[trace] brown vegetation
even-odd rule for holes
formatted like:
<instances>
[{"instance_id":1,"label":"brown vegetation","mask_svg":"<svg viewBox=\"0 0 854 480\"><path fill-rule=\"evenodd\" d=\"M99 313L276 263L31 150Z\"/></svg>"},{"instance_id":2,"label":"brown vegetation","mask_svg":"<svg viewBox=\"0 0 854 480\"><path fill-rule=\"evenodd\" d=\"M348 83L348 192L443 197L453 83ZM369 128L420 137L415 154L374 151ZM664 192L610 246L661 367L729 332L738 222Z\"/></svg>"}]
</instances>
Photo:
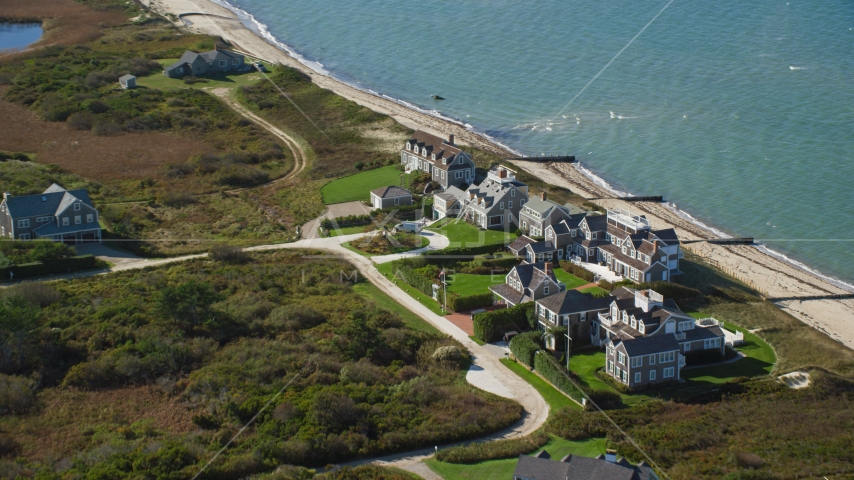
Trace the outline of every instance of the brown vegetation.
<instances>
[{"instance_id":1,"label":"brown vegetation","mask_svg":"<svg viewBox=\"0 0 854 480\"><path fill-rule=\"evenodd\" d=\"M66 170L87 178L101 182L115 180L157 178L161 175L161 166L183 162L194 155L213 152L214 148L201 140L159 132L133 133L114 136L98 136L88 131L72 130L65 123L41 121L36 113L23 106L0 100L0 130L4 131L0 139L0 150L35 153L37 162L44 164L55 164ZM4 95L5 89L0 89L0 96Z\"/></svg>"},{"instance_id":2,"label":"brown vegetation","mask_svg":"<svg viewBox=\"0 0 854 480\"><path fill-rule=\"evenodd\" d=\"M99 38L105 28L122 24L127 20L127 16L121 11L116 9L94 9L73 0L4 0L0 9L0 20L15 21L36 21L41 22L45 31L43 38L36 43L35 47L50 45L75 45Z\"/></svg>"}]
</instances>

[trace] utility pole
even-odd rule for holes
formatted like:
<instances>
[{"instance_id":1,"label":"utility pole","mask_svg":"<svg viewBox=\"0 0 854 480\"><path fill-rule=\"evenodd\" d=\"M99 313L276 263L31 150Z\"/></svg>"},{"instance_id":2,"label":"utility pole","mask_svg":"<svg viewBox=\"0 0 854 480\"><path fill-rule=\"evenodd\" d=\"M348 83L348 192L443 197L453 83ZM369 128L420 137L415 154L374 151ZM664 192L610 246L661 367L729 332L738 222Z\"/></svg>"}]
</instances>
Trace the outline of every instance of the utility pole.
<instances>
[{"instance_id":1,"label":"utility pole","mask_svg":"<svg viewBox=\"0 0 854 480\"><path fill-rule=\"evenodd\" d=\"M572 340L570 336L568 330L565 335L567 340L566 357L566 367L568 371L569 369L570 356Z\"/></svg>"}]
</instances>

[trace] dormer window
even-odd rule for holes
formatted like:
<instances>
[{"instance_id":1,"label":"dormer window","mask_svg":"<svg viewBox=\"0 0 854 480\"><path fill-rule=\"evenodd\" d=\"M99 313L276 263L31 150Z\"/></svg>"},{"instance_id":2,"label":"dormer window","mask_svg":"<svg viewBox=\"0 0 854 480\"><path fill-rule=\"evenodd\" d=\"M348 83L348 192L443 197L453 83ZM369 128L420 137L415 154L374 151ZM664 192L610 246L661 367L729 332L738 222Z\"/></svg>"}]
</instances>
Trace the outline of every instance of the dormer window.
<instances>
[{"instance_id":1,"label":"dormer window","mask_svg":"<svg viewBox=\"0 0 854 480\"><path fill-rule=\"evenodd\" d=\"M442 161L443 165L446 164L447 164L447 159L443 159Z\"/></svg>"},{"instance_id":2,"label":"dormer window","mask_svg":"<svg viewBox=\"0 0 854 480\"><path fill-rule=\"evenodd\" d=\"M74 206L74 211L80 211L81 208L80 203L75 203Z\"/></svg>"},{"instance_id":3,"label":"dormer window","mask_svg":"<svg viewBox=\"0 0 854 480\"><path fill-rule=\"evenodd\" d=\"M436 160L436 156L435 154L431 154L431 159L435 161Z\"/></svg>"},{"instance_id":4,"label":"dormer window","mask_svg":"<svg viewBox=\"0 0 854 480\"><path fill-rule=\"evenodd\" d=\"M643 334L645 334L645 324L641 321L639 324L639 326L638 331Z\"/></svg>"},{"instance_id":5,"label":"dormer window","mask_svg":"<svg viewBox=\"0 0 854 480\"><path fill-rule=\"evenodd\" d=\"M406 147L407 150L412 150L412 146L411 144L407 142Z\"/></svg>"}]
</instances>

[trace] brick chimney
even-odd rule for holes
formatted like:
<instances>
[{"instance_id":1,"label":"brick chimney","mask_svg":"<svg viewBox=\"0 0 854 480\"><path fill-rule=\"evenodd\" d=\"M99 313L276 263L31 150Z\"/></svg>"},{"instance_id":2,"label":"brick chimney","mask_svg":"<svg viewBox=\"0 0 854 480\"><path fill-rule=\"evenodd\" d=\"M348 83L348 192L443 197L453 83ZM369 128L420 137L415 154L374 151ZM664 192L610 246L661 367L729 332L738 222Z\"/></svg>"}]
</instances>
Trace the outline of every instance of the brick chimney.
<instances>
[{"instance_id":1,"label":"brick chimney","mask_svg":"<svg viewBox=\"0 0 854 480\"><path fill-rule=\"evenodd\" d=\"M454 134L449 134L448 139L448 143L452 146L454 146L455 138Z\"/></svg>"},{"instance_id":2,"label":"brick chimney","mask_svg":"<svg viewBox=\"0 0 854 480\"><path fill-rule=\"evenodd\" d=\"M502 179L507 177L507 171L503 168L499 168L498 170L498 174L499 178L503 178Z\"/></svg>"},{"instance_id":3,"label":"brick chimney","mask_svg":"<svg viewBox=\"0 0 854 480\"><path fill-rule=\"evenodd\" d=\"M547 199L547 194L544 190L541 194L541 199L542 201L546 201Z\"/></svg>"}]
</instances>

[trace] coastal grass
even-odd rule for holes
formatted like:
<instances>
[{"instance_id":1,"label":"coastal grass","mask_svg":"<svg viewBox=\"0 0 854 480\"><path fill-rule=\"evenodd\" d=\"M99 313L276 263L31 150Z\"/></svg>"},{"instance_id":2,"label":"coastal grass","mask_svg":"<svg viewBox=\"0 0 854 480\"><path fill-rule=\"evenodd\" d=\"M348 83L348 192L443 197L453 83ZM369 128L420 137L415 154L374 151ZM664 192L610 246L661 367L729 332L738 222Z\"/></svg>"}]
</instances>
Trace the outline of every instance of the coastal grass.
<instances>
[{"instance_id":1,"label":"coastal grass","mask_svg":"<svg viewBox=\"0 0 854 480\"><path fill-rule=\"evenodd\" d=\"M448 275L448 291L464 296L477 295L489 292L488 287L498 284L504 283L505 279L504 275L480 275L457 273Z\"/></svg>"},{"instance_id":2,"label":"coastal grass","mask_svg":"<svg viewBox=\"0 0 854 480\"><path fill-rule=\"evenodd\" d=\"M432 225L427 229L446 236L450 242L450 247L473 247L487 245L504 245L510 243L516 237L512 233L501 230L482 230L462 220L455 218L446 218Z\"/></svg>"},{"instance_id":3,"label":"coastal grass","mask_svg":"<svg viewBox=\"0 0 854 480\"><path fill-rule=\"evenodd\" d=\"M469 465L465 464L456 464L441 462L431 459L425 461L429 468L446 480L504 480L512 478L517 462L516 458L491 460ZM549 441L546 445L531 454L545 450L551 455L552 459L557 460L568 454L592 458L605 453L606 443L606 438L594 438L577 441L567 440L551 435Z\"/></svg>"},{"instance_id":4,"label":"coastal grass","mask_svg":"<svg viewBox=\"0 0 854 480\"><path fill-rule=\"evenodd\" d=\"M566 284L566 289L569 290L575 289L580 286L588 284L589 282L574 275L567 272L561 268L554 268L553 271L557 280Z\"/></svg>"},{"instance_id":5,"label":"coastal grass","mask_svg":"<svg viewBox=\"0 0 854 480\"><path fill-rule=\"evenodd\" d=\"M370 191L376 189L388 186L399 186L401 181L401 175L410 176L405 174L394 164L354 174L331 181L320 190L325 204L331 204L355 201L370 201Z\"/></svg>"}]
</instances>

